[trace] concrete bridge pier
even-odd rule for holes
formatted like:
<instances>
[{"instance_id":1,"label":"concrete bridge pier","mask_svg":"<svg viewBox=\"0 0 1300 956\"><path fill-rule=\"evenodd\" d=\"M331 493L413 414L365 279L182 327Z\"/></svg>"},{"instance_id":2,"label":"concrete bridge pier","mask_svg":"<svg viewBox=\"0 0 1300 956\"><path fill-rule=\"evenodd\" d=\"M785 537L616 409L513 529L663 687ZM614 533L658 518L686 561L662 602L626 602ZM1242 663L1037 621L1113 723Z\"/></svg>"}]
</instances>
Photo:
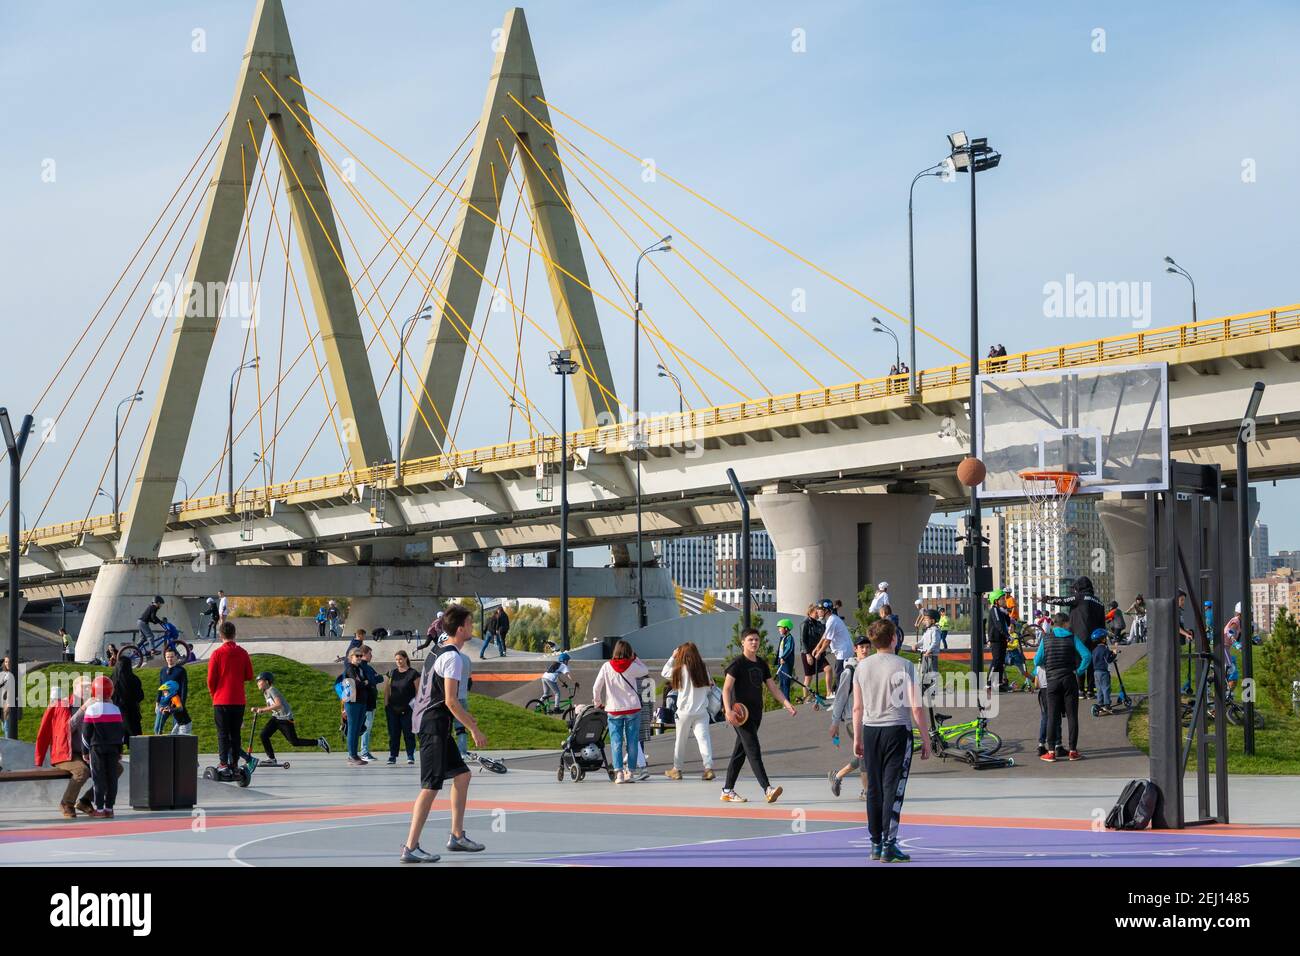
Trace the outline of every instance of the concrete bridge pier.
<instances>
[{"instance_id":1,"label":"concrete bridge pier","mask_svg":"<svg viewBox=\"0 0 1300 956\"><path fill-rule=\"evenodd\" d=\"M777 606L789 612L801 612L820 598L842 599L848 616L856 606L857 595L863 586L888 580L896 614L910 629L918 587L917 556L923 532L935 504L926 485L903 482L889 486L887 493L810 493L799 491L766 490L756 497L757 511L777 550Z\"/></svg>"},{"instance_id":2,"label":"concrete bridge pier","mask_svg":"<svg viewBox=\"0 0 1300 956\"><path fill-rule=\"evenodd\" d=\"M595 597L587 632L587 640L599 640L607 636L629 636L635 649L635 634L639 629L636 600L636 570L632 567L621 580L626 580L632 587L627 597ZM679 617L680 611L675 600L673 583L668 569L648 566L644 569L644 586L648 626Z\"/></svg>"},{"instance_id":3,"label":"concrete bridge pier","mask_svg":"<svg viewBox=\"0 0 1300 956\"><path fill-rule=\"evenodd\" d=\"M376 627L383 627L390 631L399 630L414 630L421 638L432 622L440 606L438 595L429 593L394 596L358 596L352 598L345 623L345 637L351 636L360 627L372 633Z\"/></svg>"},{"instance_id":4,"label":"concrete bridge pier","mask_svg":"<svg viewBox=\"0 0 1300 956\"><path fill-rule=\"evenodd\" d=\"M186 600L176 597L167 579L171 576L162 563L154 561L109 561L100 567L75 648L75 658L79 663L103 657L103 648L108 641L121 646L135 641L130 635L105 633L134 628L143 611L157 594L166 600L158 616L168 618L179 630L185 640L191 641L202 619L197 615L203 604L197 599ZM212 576L210 593L214 595L221 586L218 579L221 565L203 566L203 571Z\"/></svg>"},{"instance_id":5,"label":"concrete bridge pier","mask_svg":"<svg viewBox=\"0 0 1300 956\"><path fill-rule=\"evenodd\" d=\"M1113 598L1124 610L1139 592L1151 598L1147 592L1150 563L1148 549L1147 504L1144 494L1136 497L1108 498L1097 502L1097 510L1115 556L1116 565L1114 570L1115 592ZM1243 599L1239 586L1238 527L1235 489L1225 490L1220 517L1220 553L1218 566L1221 577L1224 607L1214 616L1219 626L1231 616L1234 605ZM1179 534L1191 574L1197 571L1198 544L1186 534ZM1251 523L1258 517L1259 505L1252 488L1249 511ZM1204 521L1207 528L1209 523L1207 514ZM1102 596L1108 601L1113 596Z\"/></svg>"}]
</instances>

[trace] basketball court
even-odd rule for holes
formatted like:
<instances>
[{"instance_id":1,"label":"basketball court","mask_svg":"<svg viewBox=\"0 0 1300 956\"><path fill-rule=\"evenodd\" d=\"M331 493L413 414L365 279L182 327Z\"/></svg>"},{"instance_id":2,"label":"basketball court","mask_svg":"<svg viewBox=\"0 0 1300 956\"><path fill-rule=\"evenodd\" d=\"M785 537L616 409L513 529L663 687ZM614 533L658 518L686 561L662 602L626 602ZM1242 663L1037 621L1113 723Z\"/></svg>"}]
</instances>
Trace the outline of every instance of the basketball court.
<instances>
[{"instance_id":1,"label":"basketball court","mask_svg":"<svg viewBox=\"0 0 1300 956\"><path fill-rule=\"evenodd\" d=\"M657 775L647 782L617 787L595 776L582 783L556 782L552 755L507 756L511 769L506 775L475 773L466 830L489 848L481 854L443 854L443 865L672 866L868 865L869 843L856 779L847 779L841 798L831 797L823 775L780 778L785 792L777 804L724 805L717 801L719 783L689 778L678 783ZM336 756L300 754L290 771L258 770L251 788L203 782L197 812L140 812L121 806L115 820L59 820L55 807L0 811L0 865L64 866L396 866L418 780L415 768L379 764L363 769L345 768ZM913 776L900 838L919 866L1206 866L1300 865L1300 815L1287 795L1286 779L1243 778L1234 796L1239 818L1256 822L1174 831L1111 832L1093 830L1093 812L1110 805L1123 782L1112 778L1058 780L964 775ZM437 853L446 839L447 805L442 795L425 830L422 846ZM754 800L758 789L747 774L737 788Z\"/></svg>"}]
</instances>

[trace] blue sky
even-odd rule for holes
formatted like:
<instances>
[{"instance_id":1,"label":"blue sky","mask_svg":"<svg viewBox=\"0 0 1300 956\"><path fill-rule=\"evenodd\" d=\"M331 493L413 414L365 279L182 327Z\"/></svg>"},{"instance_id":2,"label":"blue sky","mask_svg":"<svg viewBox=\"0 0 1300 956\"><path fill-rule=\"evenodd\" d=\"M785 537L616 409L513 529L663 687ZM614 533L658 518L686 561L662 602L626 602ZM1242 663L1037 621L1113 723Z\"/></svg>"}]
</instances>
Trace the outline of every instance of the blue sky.
<instances>
[{"instance_id":1,"label":"blue sky","mask_svg":"<svg viewBox=\"0 0 1300 956\"><path fill-rule=\"evenodd\" d=\"M1152 324L1185 321L1190 310L1187 284L1163 273L1162 256L1172 255L1196 276L1201 318L1300 301L1294 279L1298 86L1293 54L1300 14L1294 4L969 3L960 5L538 2L525 7L549 100L896 310L907 312L906 190L912 174L946 155L945 134L958 128L987 137L1004 155L1001 167L979 181L982 340L1018 349L1128 332L1129 319L1044 319L1043 285L1066 278L1152 283ZM30 407L228 106L253 7L252 2L80 4L0 7L0 101L7 144L0 156L0 197L8 226L0 237L5 313L24 357L6 378L3 399L11 409ZM505 5L286 0L286 11L303 80L419 162L437 169L477 118ZM808 311L794 316L830 347L833 357L695 254L695 260L819 381L850 379L843 363L874 375L892 363L892 343L865 330L873 308L722 218L664 181L642 183L638 166L558 116L559 130L783 309L803 289ZM811 379L671 256L658 261L757 374L749 378L656 276L642 272L647 307L668 334L748 395L810 388ZM917 311L922 326L964 347L968 302L965 179L917 184ZM41 523L85 514L112 445L112 405L131 391L160 324L150 317L130 346L121 330L104 347L122 361ZM53 415L63 390L85 379L33 472L23 509L34 522L106 380L108 365L84 374L82 352L38 411ZM232 327L219 334L182 473L193 487L212 468L224 440L225 378L239 362L243 335ZM284 439L277 479L334 471L340 462L332 437L310 440L325 411L317 388ZM505 399L480 370L464 409L457 444L467 449L506 437ZM323 107L319 114L361 159L410 201L427 182ZM635 251L572 181L578 208L621 276L630 274ZM1261 490L1274 548L1300 548L1300 513L1282 507L1286 484ZM615 313L603 317L620 395L630 393L630 322ZM382 234L332 181L343 220L366 255L381 247ZM279 329L283 271L273 254L264 278L263 329ZM356 185L390 226L406 210L364 172ZM643 405L675 411L676 396L646 363ZM508 317L494 319L483 338L506 365L515 362ZM522 357L532 382L545 375L544 341L529 332ZM528 312L554 327L544 283L534 273ZM400 276L382 290L399 318L419 304L413 288L392 304ZM922 337L918 365L945 365L953 355ZM597 289L615 297L614 284L588 248L588 267ZM301 319L291 307L286 351L302 347ZM141 414L124 429L123 446L134 452L144 428ZM619 219L645 244L656 234L620 212ZM255 436L236 450L240 472L251 466ZM713 403L739 396L702 378ZM240 416L253 413L252 388L241 391ZM508 260L517 284L525 261L518 250ZM396 403L391 388L383 400L390 431ZM373 366L381 376L389 360L376 346ZM191 50L195 29L204 30L205 52ZM130 302L124 330L148 300ZM254 218L255 257L266 220ZM805 38L806 53L791 49L795 30ZM1105 52L1093 52L1098 28L1105 30ZM618 205L584 174L597 198ZM554 419L553 399L534 399ZM146 370L147 401L158 380ZM50 158L56 179L41 181Z\"/></svg>"}]
</instances>

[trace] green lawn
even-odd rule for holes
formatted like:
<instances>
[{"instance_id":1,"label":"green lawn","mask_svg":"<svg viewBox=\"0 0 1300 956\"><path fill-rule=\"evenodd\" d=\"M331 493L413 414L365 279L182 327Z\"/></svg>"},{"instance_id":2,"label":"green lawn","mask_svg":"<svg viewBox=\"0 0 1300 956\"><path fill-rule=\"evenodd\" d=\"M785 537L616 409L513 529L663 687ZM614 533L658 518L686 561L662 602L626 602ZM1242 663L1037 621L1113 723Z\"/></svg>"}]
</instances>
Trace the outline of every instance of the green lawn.
<instances>
[{"instance_id":1,"label":"green lawn","mask_svg":"<svg viewBox=\"0 0 1300 956\"><path fill-rule=\"evenodd\" d=\"M340 704L333 688L333 677L308 666L279 656L254 654L252 658L254 673L269 670L275 675L275 683L293 709L298 732L303 737L325 736L336 753L347 748L340 734ZM471 693L468 704L493 750L534 749L559 749L568 731L561 719L533 714L520 707L493 698ZM217 743L211 700L206 685L206 662L187 665L190 692L187 705L203 752L216 752ZM154 700L158 670L149 667L139 672L147 699L141 709L144 733L152 732ZM371 751L378 754L388 751L388 736L381 700L372 731ZM39 708L25 708L20 719L20 739L34 741L42 712ZM73 673L108 673L106 668L77 664L54 664L40 670L38 674ZM252 681L245 687L249 706L263 706L263 697ZM294 751L279 733L273 740L277 755ZM251 714L244 721L245 745L252 720ZM255 753L261 754L260 742L255 741ZM259 718L259 734L265 718Z\"/></svg>"},{"instance_id":2,"label":"green lawn","mask_svg":"<svg viewBox=\"0 0 1300 956\"><path fill-rule=\"evenodd\" d=\"M1256 700L1256 707L1264 717L1265 727L1255 732L1256 754L1248 758L1244 753L1244 728L1228 726L1229 757L1228 771L1237 774L1285 775L1300 774L1300 716L1275 711L1266 700ZM1129 740L1144 752L1149 752L1149 716L1143 703L1130 716L1128 726ZM1129 693L1146 694L1149 688L1148 661L1144 658L1124 673L1124 683ZM1187 766L1196 767L1196 755L1194 750ZM1183 740L1187 736L1184 727Z\"/></svg>"}]
</instances>

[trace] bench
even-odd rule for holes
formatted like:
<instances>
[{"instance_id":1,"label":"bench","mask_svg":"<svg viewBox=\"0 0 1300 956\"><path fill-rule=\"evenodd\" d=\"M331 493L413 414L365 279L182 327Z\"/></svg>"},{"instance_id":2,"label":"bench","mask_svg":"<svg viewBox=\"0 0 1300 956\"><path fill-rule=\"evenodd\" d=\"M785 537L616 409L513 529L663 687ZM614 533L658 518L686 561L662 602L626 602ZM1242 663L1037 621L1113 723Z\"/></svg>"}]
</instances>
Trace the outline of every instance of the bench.
<instances>
[{"instance_id":1,"label":"bench","mask_svg":"<svg viewBox=\"0 0 1300 956\"><path fill-rule=\"evenodd\" d=\"M67 770L51 767L4 771L0 771L0 783L9 782L18 782L35 781L71 778L71 773Z\"/></svg>"}]
</instances>

